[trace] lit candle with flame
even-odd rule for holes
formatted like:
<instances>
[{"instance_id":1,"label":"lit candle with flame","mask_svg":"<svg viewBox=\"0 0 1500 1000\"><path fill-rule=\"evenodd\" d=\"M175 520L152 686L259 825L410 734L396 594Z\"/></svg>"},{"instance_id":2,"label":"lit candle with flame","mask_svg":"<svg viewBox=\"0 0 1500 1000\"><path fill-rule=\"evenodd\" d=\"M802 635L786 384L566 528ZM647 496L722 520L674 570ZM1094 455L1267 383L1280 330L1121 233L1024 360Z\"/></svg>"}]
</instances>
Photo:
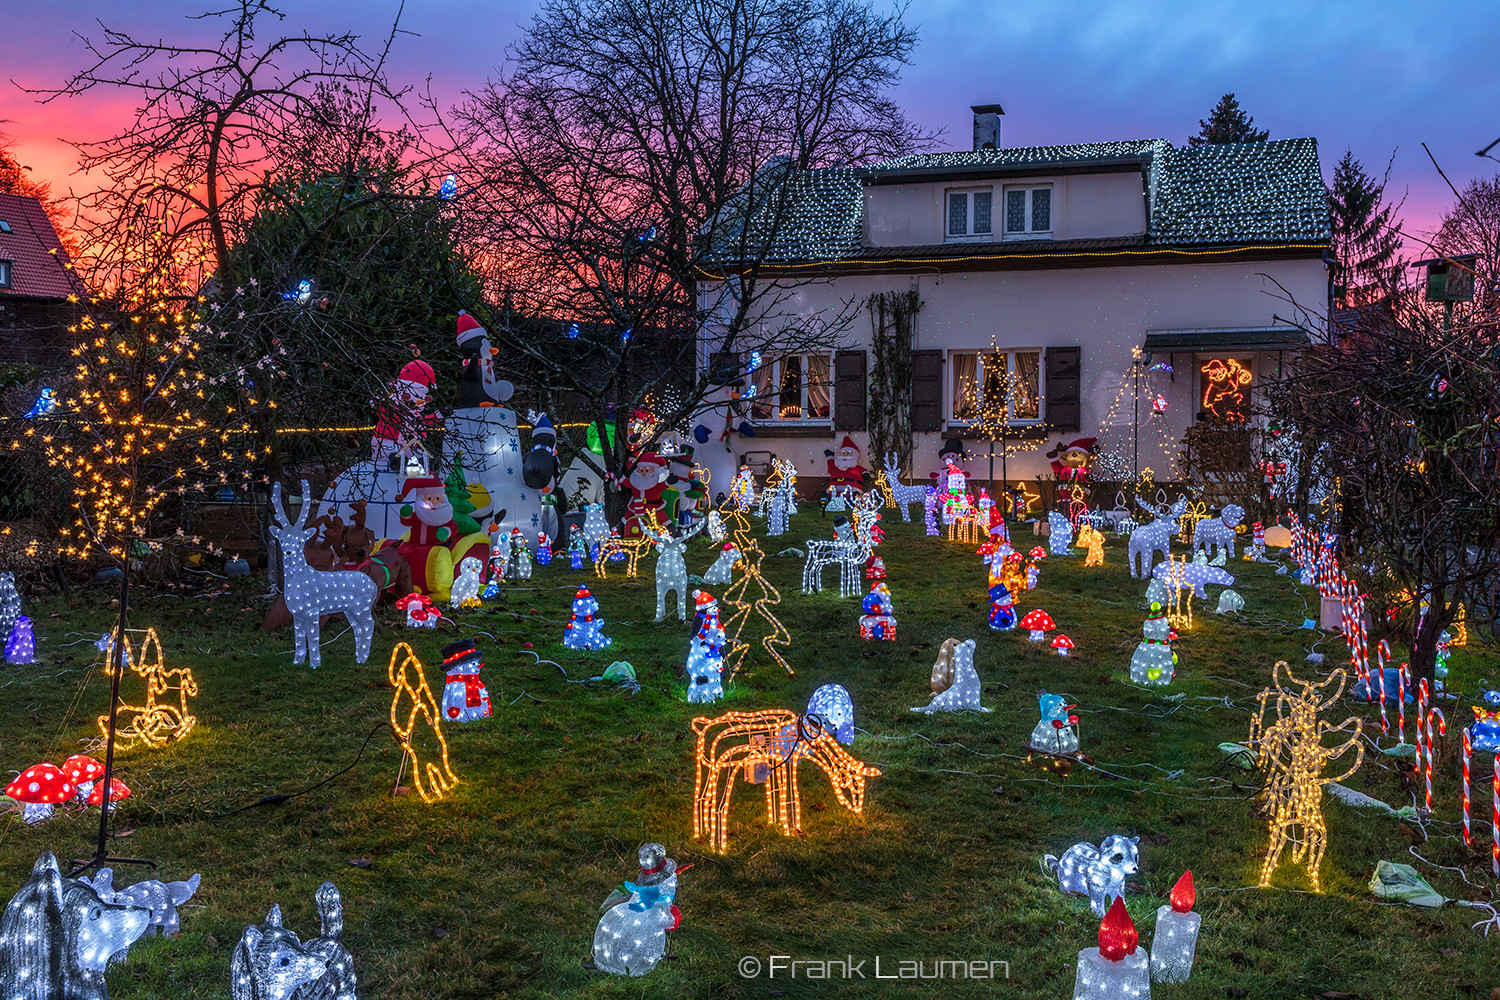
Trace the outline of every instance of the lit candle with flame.
<instances>
[{"instance_id":1,"label":"lit candle with flame","mask_svg":"<svg viewBox=\"0 0 1500 1000\"><path fill-rule=\"evenodd\" d=\"M1146 953L1138 948L1138 933L1125 908L1122 898L1116 897L1100 924L1097 948L1084 949L1078 956L1074 1000L1133 1000L1150 997L1150 964Z\"/></svg>"},{"instance_id":2,"label":"lit candle with flame","mask_svg":"<svg viewBox=\"0 0 1500 1000\"><path fill-rule=\"evenodd\" d=\"M1162 982L1184 982L1189 976L1194 962L1197 940L1202 918L1200 914L1191 911L1196 898L1192 874L1189 869L1178 881L1169 894L1169 904L1159 908L1152 944L1151 957L1151 974L1153 979Z\"/></svg>"}]
</instances>

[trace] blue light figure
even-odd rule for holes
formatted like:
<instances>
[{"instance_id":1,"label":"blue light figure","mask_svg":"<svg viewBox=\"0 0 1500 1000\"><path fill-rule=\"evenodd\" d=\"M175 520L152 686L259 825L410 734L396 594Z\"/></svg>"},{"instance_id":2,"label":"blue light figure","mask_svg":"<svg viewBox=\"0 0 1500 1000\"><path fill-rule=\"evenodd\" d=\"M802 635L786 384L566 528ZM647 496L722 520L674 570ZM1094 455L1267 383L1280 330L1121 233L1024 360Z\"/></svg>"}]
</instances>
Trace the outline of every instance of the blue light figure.
<instances>
[{"instance_id":1,"label":"blue light figure","mask_svg":"<svg viewBox=\"0 0 1500 1000\"><path fill-rule=\"evenodd\" d=\"M308 305L312 297L313 282L309 279L304 279L298 283L296 291L283 293L283 300L294 301L300 306Z\"/></svg>"},{"instance_id":2,"label":"blue light figure","mask_svg":"<svg viewBox=\"0 0 1500 1000\"><path fill-rule=\"evenodd\" d=\"M638 242L643 244L655 240L657 236L657 228L654 224L649 227L647 231L638 237Z\"/></svg>"},{"instance_id":3,"label":"blue light figure","mask_svg":"<svg viewBox=\"0 0 1500 1000\"><path fill-rule=\"evenodd\" d=\"M1469 729L1472 750L1476 752L1500 753L1500 691L1488 691L1483 696L1483 701L1488 708L1473 705L1475 721Z\"/></svg>"},{"instance_id":4,"label":"blue light figure","mask_svg":"<svg viewBox=\"0 0 1500 1000\"><path fill-rule=\"evenodd\" d=\"M57 405L56 395L53 389L44 387L28 412L24 415L24 419L30 419L51 414L55 409Z\"/></svg>"},{"instance_id":5,"label":"blue light figure","mask_svg":"<svg viewBox=\"0 0 1500 1000\"><path fill-rule=\"evenodd\" d=\"M626 343L631 339L632 333L632 328L627 327L622 334L622 344Z\"/></svg>"},{"instance_id":6,"label":"blue light figure","mask_svg":"<svg viewBox=\"0 0 1500 1000\"><path fill-rule=\"evenodd\" d=\"M569 327L566 333L567 338L574 340L578 339L580 335L580 330L578 325L575 321Z\"/></svg>"},{"instance_id":7,"label":"blue light figure","mask_svg":"<svg viewBox=\"0 0 1500 1000\"><path fill-rule=\"evenodd\" d=\"M583 536L579 532L574 532L569 543L569 552L571 568L580 571L583 567L583 562L585 555L585 544Z\"/></svg>"},{"instance_id":8,"label":"blue light figure","mask_svg":"<svg viewBox=\"0 0 1500 1000\"><path fill-rule=\"evenodd\" d=\"M1008 589L1002 583L997 583L989 588L989 596L992 603L989 619L989 626L995 630L1013 630L1016 626L1016 619L1013 596Z\"/></svg>"},{"instance_id":9,"label":"blue light figure","mask_svg":"<svg viewBox=\"0 0 1500 1000\"><path fill-rule=\"evenodd\" d=\"M852 743L854 736L855 714L851 696L845 687L837 684L827 684L816 689L810 699L805 715L821 717L824 725L824 730L831 733L840 744L847 745Z\"/></svg>"},{"instance_id":10,"label":"blue light figure","mask_svg":"<svg viewBox=\"0 0 1500 1000\"><path fill-rule=\"evenodd\" d=\"M457 182L456 175L450 173L445 178L440 186L439 197L443 200L450 200L454 198L457 192Z\"/></svg>"}]
</instances>

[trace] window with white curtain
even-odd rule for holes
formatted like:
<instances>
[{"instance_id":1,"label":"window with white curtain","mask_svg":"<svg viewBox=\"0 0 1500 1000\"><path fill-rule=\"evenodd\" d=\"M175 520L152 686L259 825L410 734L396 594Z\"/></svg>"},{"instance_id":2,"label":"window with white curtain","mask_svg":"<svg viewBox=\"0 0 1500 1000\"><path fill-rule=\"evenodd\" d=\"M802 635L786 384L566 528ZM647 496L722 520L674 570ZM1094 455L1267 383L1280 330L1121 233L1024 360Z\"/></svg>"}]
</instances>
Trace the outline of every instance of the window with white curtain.
<instances>
[{"instance_id":1,"label":"window with white curtain","mask_svg":"<svg viewBox=\"0 0 1500 1000\"><path fill-rule=\"evenodd\" d=\"M970 190L956 190L947 192L947 213L946 236L951 239L959 239L971 237L989 237L992 232L992 189L985 188Z\"/></svg>"},{"instance_id":2,"label":"window with white curtain","mask_svg":"<svg viewBox=\"0 0 1500 1000\"><path fill-rule=\"evenodd\" d=\"M751 419L759 422L782 421L826 422L830 420L832 396L831 355L824 353L791 355L764 360L749 374L749 388Z\"/></svg>"},{"instance_id":3,"label":"window with white curtain","mask_svg":"<svg viewBox=\"0 0 1500 1000\"><path fill-rule=\"evenodd\" d=\"M1040 418L1040 380L1041 352L1039 348L1001 351L960 351L949 354L952 372L951 422L959 424L979 423L986 407L996 407L1009 424L1037 423Z\"/></svg>"}]
</instances>

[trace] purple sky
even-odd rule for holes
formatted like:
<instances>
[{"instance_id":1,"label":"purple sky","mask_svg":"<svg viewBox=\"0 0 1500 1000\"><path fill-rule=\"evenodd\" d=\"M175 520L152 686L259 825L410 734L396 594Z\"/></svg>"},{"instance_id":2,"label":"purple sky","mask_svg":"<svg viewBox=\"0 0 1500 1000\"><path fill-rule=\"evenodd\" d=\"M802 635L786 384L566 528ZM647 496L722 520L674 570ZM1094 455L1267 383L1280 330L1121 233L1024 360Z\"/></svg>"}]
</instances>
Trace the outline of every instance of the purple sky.
<instances>
[{"instance_id":1,"label":"purple sky","mask_svg":"<svg viewBox=\"0 0 1500 1000\"><path fill-rule=\"evenodd\" d=\"M922 39L897 97L918 122L947 129L946 146L969 147L970 104L1000 102L1007 111L1002 134L1004 146L1161 137L1181 145L1224 91L1232 91L1271 137L1315 136L1327 177L1347 145L1373 171L1381 171L1394 149L1391 191L1406 194L1407 229L1420 236L1430 234L1453 198L1420 146L1425 141L1460 191L1470 178L1495 176L1500 164L1473 154L1500 135L1500 71L1496 71L1500 3L1448 3L1434 8L1374 0L1362 2L1170 2L1154 0L1028 4L990 0L923 0L908 13ZM86 59L73 30L97 38L99 20L147 37L203 39L208 25L184 19L204 8L175 0L130 5L98 0L54 0L44 4L11 3L4 12L5 76L29 87L58 85ZM393 77L418 85L430 74L435 92L450 95L483 82L537 6L532 0L409 0L403 26L419 35L397 41ZM86 189L88 179L72 176L73 152L59 139L103 137L125 121L121 97L102 95L43 107L9 84L0 87L0 125L19 140L21 159L59 191ZM391 0L300 2L286 2L286 29L355 30L375 46L398 6Z\"/></svg>"}]
</instances>

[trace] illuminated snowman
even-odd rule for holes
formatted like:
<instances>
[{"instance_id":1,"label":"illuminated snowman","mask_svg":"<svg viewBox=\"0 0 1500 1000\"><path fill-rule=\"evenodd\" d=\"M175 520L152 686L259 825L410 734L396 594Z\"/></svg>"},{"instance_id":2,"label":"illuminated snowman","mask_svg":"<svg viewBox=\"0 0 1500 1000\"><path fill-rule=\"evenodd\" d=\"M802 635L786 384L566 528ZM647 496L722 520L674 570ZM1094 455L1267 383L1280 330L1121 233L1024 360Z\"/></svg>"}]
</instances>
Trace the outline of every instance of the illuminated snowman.
<instances>
[{"instance_id":1,"label":"illuminated snowman","mask_svg":"<svg viewBox=\"0 0 1500 1000\"><path fill-rule=\"evenodd\" d=\"M1176 656L1170 645L1171 628L1166 615L1159 603L1152 603L1150 616L1143 625L1144 640L1138 644L1131 660L1130 672L1132 684L1162 686L1169 684L1175 675Z\"/></svg>"}]
</instances>

